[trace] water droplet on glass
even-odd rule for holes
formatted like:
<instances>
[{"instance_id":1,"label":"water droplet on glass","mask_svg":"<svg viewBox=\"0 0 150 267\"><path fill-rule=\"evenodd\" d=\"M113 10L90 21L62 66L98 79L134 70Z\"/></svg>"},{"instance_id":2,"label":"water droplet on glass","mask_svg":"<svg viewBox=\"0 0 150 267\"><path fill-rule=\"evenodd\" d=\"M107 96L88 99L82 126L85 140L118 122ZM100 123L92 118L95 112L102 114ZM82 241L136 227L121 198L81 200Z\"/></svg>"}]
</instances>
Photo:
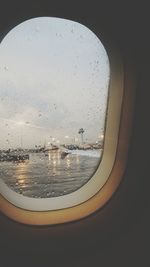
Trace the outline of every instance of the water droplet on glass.
<instances>
[{"instance_id":1,"label":"water droplet on glass","mask_svg":"<svg viewBox=\"0 0 150 267\"><path fill-rule=\"evenodd\" d=\"M4 68L5 71L8 71L8 67L6 65Z\"/></svg>"}]
</instances>

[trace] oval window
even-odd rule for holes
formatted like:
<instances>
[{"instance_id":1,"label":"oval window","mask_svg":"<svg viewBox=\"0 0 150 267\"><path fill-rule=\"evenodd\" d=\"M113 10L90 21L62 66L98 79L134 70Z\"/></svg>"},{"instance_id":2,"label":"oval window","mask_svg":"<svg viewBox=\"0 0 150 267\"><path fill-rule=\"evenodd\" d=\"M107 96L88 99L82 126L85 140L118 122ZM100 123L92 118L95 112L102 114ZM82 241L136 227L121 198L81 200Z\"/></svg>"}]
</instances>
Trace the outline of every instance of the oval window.
<instances>
[{"instance_id":1,"label":"oval window","mask_svg":"<svg viewBox=\"0 0 150 267\"><path fill-rule=\"evenodd\" d=\"M95 34L86 27L76 22L63 19L43 17L28 20L20 24L9 32L0 44L1 71L0 86L0 122L1 126L0 145L0 175L1 183L6 185L12 190L20 195L32 198L53 198L74 192L87 183L99 165L102 156L108 92L109 78L109 63L107 54L101 42Z\"/></svg>"},{"instance_id":2,"label":"oval window","mask_svg":"<svg viewBox=\"0 0 150 267\"><path fill-rule=\"evenodd\" d=\"M5 37L0 44L0 117L0 209L7 215L13 219L23 223L40 225L45 224L56 224L76 220L86 216L103 206L110 198L118 186L123 174L127 154L131 121L132 105L134 90L124 81L123 64L117 49L106 38L102 38L99 32L95 35L90 29L80 23L65 19L50 17L38 17L26 21L13 28ZM107 53L105 49L107 44Z\"/></svg>"}]
</instances>

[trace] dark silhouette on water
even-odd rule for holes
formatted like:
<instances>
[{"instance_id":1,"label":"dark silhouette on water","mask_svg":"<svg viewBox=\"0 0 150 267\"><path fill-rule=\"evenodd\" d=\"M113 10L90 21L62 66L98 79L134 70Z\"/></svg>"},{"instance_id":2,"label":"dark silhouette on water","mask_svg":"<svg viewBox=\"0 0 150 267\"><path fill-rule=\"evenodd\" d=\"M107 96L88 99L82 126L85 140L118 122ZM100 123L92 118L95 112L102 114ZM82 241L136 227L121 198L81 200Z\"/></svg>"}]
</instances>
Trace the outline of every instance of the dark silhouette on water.
<instances>
[{"instance_id":1,"label":"dark silhouette on water","mask_svg":"<svg viewBox=\"0 0 150 267\"><path fill-rule=\"evenodd\" d=\"M9 162L13 161L15 162L29 160L29 155L27 154L19 154L5 153L1 153L0 156L0 161L3 162L5 161Z\"/></svg>"},{"instance_id":2,"label":"dark silhouette on water","mask_svg":"<svg viewBox=\"0 0 150 267\"><path fill-rule=\"evenodd\" d=\"M69 153L70 152L66 152L64 150L61 154L61 159L64 159Z\"/></svg>"}]
</instances>

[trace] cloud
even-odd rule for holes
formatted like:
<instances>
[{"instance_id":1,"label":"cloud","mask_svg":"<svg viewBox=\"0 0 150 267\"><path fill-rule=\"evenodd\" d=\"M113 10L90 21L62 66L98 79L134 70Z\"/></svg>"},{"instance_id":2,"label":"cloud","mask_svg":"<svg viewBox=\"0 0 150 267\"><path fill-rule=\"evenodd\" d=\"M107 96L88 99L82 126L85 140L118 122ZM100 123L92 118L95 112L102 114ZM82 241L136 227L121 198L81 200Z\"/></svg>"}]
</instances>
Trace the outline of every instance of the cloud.
<instances>
[{"instance_id":1,"label":"cloud","mask_svg":"<svg viewBox=\"0 0 150 267\"><path fill-rule=\"evenodd\" d=\"M19 25L9 32L3 40L0 46L0 55L1 59L0 70L0 122L1 126L0 141L0 147L9 146L20 146L20 135L23 135L24 146L33 146L37 143L42 143L50 138L50 136L55 136L64 142L64 135L74 136L78 135L78 129L82 127L86 130L85 132L87 139L95 141L99 132L103 131L105 120L109 79L109 61L105 49L95 34L82 25L71 21L52 18L39 18L29 20ZM16 124L23 121L22 125Z\"/></svg>"}]
</instances>

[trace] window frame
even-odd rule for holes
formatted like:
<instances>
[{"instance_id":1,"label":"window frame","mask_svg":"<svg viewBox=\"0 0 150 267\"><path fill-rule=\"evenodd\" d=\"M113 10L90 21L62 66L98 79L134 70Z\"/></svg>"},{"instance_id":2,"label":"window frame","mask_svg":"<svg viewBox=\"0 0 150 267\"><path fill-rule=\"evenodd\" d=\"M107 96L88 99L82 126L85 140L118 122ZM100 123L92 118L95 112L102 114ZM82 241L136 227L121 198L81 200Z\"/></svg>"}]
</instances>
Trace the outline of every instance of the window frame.
<instances>
[{"instance_id":1,"label":"window frame","mask_svg":"<svg viewBox=\"0 0 150 267\"><path fill-rule=\"evenodd\" d=\"M132 120L134 97L134 86L133 73L132 74L132 79L126 78L132 71L129 64L125 65L118 50L114 45L113 42L106 38L104 38L102 33L96 35L101 41L105 48L110 62L110 82L108 106L104 144L104 150L101 162L96 172L90 180L78 190L65 196L58 197L52 199L55 203L56 198L58 204L53 206L51 210L46 208L45 210L38 206L38 210L33 207L30 202L28 206L23 204L19 207L17 203L13 201L13 195L16 194L17 202L19 198L19 194L11 191L6 185L6 194L0 194L0 210L6 215L16 221L27 224L36 225L41 225L58 224L78 220L87 216L104 206L112 196L118 187L122 179L126 163L128 151ZM107 174L107 178L101 185L97 186L96 181L99 182L100 171L105 172L105 177ZM64 204L60 206L60 199L66 198L68 200ZM92 183L95 186L91 194L89 190ZM68 197L73 194L73 202L69 201ZM86 187L86 197L83 198L83 191ZM106 170L102 170L104 161L108 161L104 165ZM36 201L39 205L39 200L33 199L35 203ZM115 122L115 131L111 131L114 129L114 120ZM9 190L9 198L7 195ZM78 194L80 191L80 199Z\"/></svg>"}]
</instances>

